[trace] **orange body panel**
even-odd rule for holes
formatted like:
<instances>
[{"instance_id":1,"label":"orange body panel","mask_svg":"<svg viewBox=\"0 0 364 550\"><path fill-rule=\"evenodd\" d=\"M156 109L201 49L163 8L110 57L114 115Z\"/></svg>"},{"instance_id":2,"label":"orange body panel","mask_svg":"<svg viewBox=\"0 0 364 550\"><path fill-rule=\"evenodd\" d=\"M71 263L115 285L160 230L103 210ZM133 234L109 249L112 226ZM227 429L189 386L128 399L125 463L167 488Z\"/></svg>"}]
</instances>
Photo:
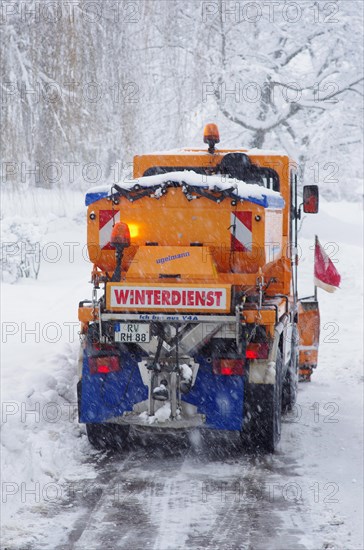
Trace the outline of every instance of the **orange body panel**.
<instances>
[{"instance_id":1,"label":"orange body panel","mask_svg":"<svg viewBox=\"0 0 364 550\"><path fill-rule=\"evenodd\" d=\"M320 331L320 316L317 301L303 301L298 303L298 319L299 341L299 367L307 365L314 367L317 365L318 357L318 351Z\"/></svg>"},{"instance_id":2,"label":"orange body panel","mask_svg":"<svg viewBox=\"0 0 364 550\"><path fill-rule=\"evenodd\" d=\"M100 211L120 211L120 218L131 227L131 246L125 250L122 266L123 270L128 272L127 278L158 275L165 271L166 264L156 262L170 255L176 255L186 252L190 258L194 258L194 267L187 274L187 270L187 255L180 263L186 266L178 268L173 266L173 271L192 279L204 277L209 280L213 275L212 264L217 275L230 274L242 274L236 278L236 284L249 285L252 279L245 276L253 274L253 284L260 268L269 271L269 277L277 277L278 285L275 291L289 293L290 284L289 259L285 264L285 240L282 235L283 231L283 213L281 209L269 209L245 200L233 208L229 199L217 204L206 198L188 202L181 189L168 189L167 194L159 199L145 197L132 204L125 198L121 198L119 204L113 206L106 197L88 206L88 249L90 260L104 272L113 272L115 268L115 249L100 249ZM250 213L252 221L251 237L247 251L232 251L231 237L232 216L240 212ZM146 247L147 242L158 243L158 246ZM195 242L204 246L194 247Z\"/></svg>"},{"instance_id":3,"label":"orange body panel","mask_svg":"<svg viewBox=\"0 0 364 550\"><path fill-rule=\"evenodd\" d=\"M79 307L78 312L78 318L80 322L86 324L93 321L94 320L98 319L98 311L93 308L94 307L86 306L82 306L84 307Z\"/></svg>"},{"instance_id":4,"label":"orange body panel","mask_svg":"<svg viewBox=\"0 0 364 550\"><path fill-rule=\"evenodd\" d=\"M220 163L225 154L233 152L243 152L248 153L246 149L215 150L213 155L206 152L206 150L194 149L190 150L182 150L175 153L152 154L134 157L134 166L133 177L136 178L142 177L147 169L156 166L161 166L172 167L185 167L193 169L195 167L211 167L212 169ZM280 179L280 192L284 199L286 204L283 223L283 236L289 237L289 208L286 206L290 204L290 194L289 177L291 169L297 170L297 164L284 155L252 154L248 154L251 161L258 166L271 168L276 171Z\"/></svg>"},{"instance_id":5,"label":"orange body panel","mask_svg":"<svg viewBox=\"0 0 364 550\"><path fill-rule=\"evenodd\" d=\"M318 360L318 349L315 349L311 350L300 350L299 355L299 365L301 366L308 365L313 366L317 366Z\"/></svg>"},{"instance_id":6,"label":"orange body panel","mask_svg":"<svg viewBox=\"0 0 364 550\"><path fill-rule=\"evenodd\" d=\"M132 280L139 279L148 280L162 276L178 275L184 279L202 280L207 282L217 278L217 270L210 251L208 247L186 247L166 246L162 247L152 246L140 246L132 261L126 274L126 280Z\"/></svg>"}]
</instances>

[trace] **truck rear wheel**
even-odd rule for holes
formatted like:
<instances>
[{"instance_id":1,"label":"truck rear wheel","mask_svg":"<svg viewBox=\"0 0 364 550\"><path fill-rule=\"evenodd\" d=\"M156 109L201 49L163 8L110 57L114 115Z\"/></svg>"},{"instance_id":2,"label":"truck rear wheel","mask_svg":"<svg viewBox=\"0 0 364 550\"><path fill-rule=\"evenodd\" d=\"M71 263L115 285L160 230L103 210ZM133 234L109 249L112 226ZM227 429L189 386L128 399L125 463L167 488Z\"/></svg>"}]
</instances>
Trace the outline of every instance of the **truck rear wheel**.
<instances>
[{"instance_id":1,"label":"truck rear wheel","mask_svg":"<svg viewBox=\"0 0 364 550\"><path fill-rule=\"evenodd\" d=\"M123 426L116 424L108 424L106 423L96 424L86 423L86 428L88 439L91 445L98 450L115 449L120 450L125 447L125 442L128 436L129 430L129 426Z\"/></svg>"},{"instance_id":2,"label":"truck rear wheel","mask_svg":"<svg viewBox=\"0 0 364 550\"><path fill-rule=\"evenodd\" d=\"M242 434L243 443L249 448L266 452L274 452L280 439L281 431L282 388L282 363L280 351L278 351L276 363L276 377L275 384L252 384L246 383L244 413L244 424Z\"/></svg>"}]
</instances>

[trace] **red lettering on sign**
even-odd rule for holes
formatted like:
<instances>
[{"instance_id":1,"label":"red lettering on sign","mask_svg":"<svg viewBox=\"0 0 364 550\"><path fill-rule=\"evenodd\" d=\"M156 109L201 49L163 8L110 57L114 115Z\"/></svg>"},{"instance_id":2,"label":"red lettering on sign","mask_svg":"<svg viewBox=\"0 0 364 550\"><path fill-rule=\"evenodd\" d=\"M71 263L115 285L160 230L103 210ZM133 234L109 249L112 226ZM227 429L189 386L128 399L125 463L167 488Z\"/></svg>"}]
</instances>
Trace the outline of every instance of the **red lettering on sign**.
<instances>
[{"instance_id":1,"label":"red lettering on sign","mask_svg":"<svg viewBox=\"0 0 364 550\"><path fill-rule=\"evenodd\" d=\"M159 290L155 290L154 293L154 305L161 305L161 291Z\"/></svg>"},{"instance_id":2,"label":"red lettering on sign","mask_svg":"<svg viewBox=\"0 0 364 550\"><path fill-rule=\"evenodd\" d=\"M195 301L195 305L198 306L200 305L204 306L205 304L205 291L196 291Z\"/></svg>"},{"instance_id":3,"label":"red lettering on sign","mask_svg":"<svg viewBox=\"0 0 364 550\"><path fill-rule=\"evenodd\" d=\"M161 301L162 299L162 305L171 305L170 300L170 291L168 290L163 290L162 292L162 296Z\"/></svg>"},{"instance_id":4,"label":"red lettering on sign","mask_svg":"<svg viewBox=\"0 0 364 550\"><path fill-rule=\"evenodd\" d=\"M141 290L136 290L135 293L135 304L138 305L140 304L143 305L145 304L145 292Z\"/></svg>"},{"instance_id":5,"label":"red lettering on sign","mask_svg":"<svg viewBox=\"0 0 364 550\"><path fill-rule=\"evenodd\" d=\"M180 304L181 300L181 296L179 291L172 290L172 305L176 306Z\"/></svg>"},{"instance_id":6,"label":"red lettering on sign","mask_svg":"<svg viewBox=\"0 0 364 550\"><path fill-rule=\"evenodd\" d=\"M118 305L125 305L127 302L128 297L129 293L129 290L122 290L114 289L116 301Z\"/></svg>"},{"instance_id":7,"label":"red lettering on sign","mask_svg":"<svg viewBox=\"0 0 364 550\"><path fill-rule=\"evenodd\" d=\"M196 288L180 288L171 289L147 288L112 288L111 291L116 306L126 307L131 306L140 306L144 307L148 306L155 307L185 307L190 309L199 307L206 308L214 308L221 309L225 304L225 291L216 289L204 290Z\"/></svg>"},{"instance_id":8,"label":"red lettering on sign","mask_svg":"<svg viewBox=\"0 0 364 550\"><path fill-rule=\"evenodd\" d=\"M153 290L146 290L145 293L147 297L147 304L150 305L154 302L152 302Z\"/></svg>"},{"instance_id":9,"label":"red lettering on sign","mask_svg":"<svg viewBox=\"0 0 364 550\"><path fill-rule=\"evenodd\" d=\"M222 295L222 291L215 291L216 299L216 305L219 306L220 306L221 299Z\"/></svg>"},{"instance_id":10,"label":"red lettering on sign","mask_svg":"<svg viewBox=\"0 0 364 550\"><path fill-rule=\"evenodd\" d=\"M208 291L206 297L206 306L212 306L214 303L214 292L212 291Z\"/></svg>"}]
</instances>

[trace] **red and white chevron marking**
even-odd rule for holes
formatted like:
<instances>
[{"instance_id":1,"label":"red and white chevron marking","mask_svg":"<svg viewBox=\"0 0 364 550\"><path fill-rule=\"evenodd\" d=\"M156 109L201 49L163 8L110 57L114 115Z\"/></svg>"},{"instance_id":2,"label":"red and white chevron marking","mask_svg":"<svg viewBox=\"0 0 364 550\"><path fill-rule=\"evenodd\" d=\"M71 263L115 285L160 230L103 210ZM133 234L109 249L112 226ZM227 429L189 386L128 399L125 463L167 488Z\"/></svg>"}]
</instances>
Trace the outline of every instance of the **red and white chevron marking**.
<instances>
[{"instance_id":1,"label":"red and white chevron marking","mask_svg":"<svg viewBox=\"0 0 364 550\"><path fill-rule=\"evenodd\" d=\"M230 229L231 235L231 250L238 252L243 252L252 251L252 212L245 212L232 212L230 222L231 220L231 225Z\"/></svg>"},{"instance_id":2,"label":"red and white chevron marking","mask_svg":"<svg viewBox=\"0 0 364 550\"><path fill-rule=\"evenodd\" d=\"M99 245L102 250L113 250L110 244L111 233L113 226L116 222L120 221L120 212L115 210L99 210Z\"/></svg>"}]
</instances>

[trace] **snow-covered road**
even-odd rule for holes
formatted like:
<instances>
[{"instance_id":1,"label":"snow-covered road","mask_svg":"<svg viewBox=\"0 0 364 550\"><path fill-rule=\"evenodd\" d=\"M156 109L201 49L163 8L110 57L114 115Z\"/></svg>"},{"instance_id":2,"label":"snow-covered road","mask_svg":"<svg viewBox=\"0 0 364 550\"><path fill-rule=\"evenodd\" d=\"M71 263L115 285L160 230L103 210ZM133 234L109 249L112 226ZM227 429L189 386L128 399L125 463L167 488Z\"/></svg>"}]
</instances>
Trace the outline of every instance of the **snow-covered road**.
<instances>
[{"instance_id":1,"label":"snow-covered road","mask_svg":"<svg viewBox=\"0 0 364 550\"><path fill-rule=\"evenodd\" d=\"M212 448L186 448L179 444L166 441L158 447L154 443L138 450L134 447L125 451L126 458L113 456L104 463L101 476L109 469L110 478L104 482L98 498L87 503L84 514L71 535L75 549L92 548L153 548L157 549L204 548L213 549L218 548L270 548L275 549L290 548L305 549L307 524L298 517L306 511L301 499L294 499L297 488L297 462L281 454L274 457L261 457L243 456L232 439L228 441L219 439ZM288 512L298 518L289 526L285 525L284 517ZM142 442L138 438L133 445L140 446ZM61 545L56 548L69 548Z\"/></svg>"},{"instance_id":2,"label":"snow-covered road","mask_svg":"<svg viewBox=\"0 0 364 550\"><path fill-rule=\"evenodd\" d=\"M185 548L277 550L362 550L363 461L362 286L361 212L358 205L324 205L321 214L309 229L309 219L304 220L302 231L301 296L312 293L313 234L317 231L322 243L333 242L332 255L342 276L342 288L333 296L320 291L321 325L320 365L310 384L301 384L296 408L284 421L280 446L276 455L256 456L243 453L234 435L201 438L196 434L188 441L177 441L166 436L154 439L136 434L122 453L100 453L90 449L83 426L78 426L75 408L75 390L78 347L76 308L78 301L90 296L89 265L80 254L84 240L84 228L74 220L59 219L49 224L45 242L56 242L63 253L56 262L43 261L38 281L27 280L2 287L2 529L2 548L10 550L67 549L136 549L174 550ZM79 243L72 259L70 243Z\"/></svg>"}]
</instances>

